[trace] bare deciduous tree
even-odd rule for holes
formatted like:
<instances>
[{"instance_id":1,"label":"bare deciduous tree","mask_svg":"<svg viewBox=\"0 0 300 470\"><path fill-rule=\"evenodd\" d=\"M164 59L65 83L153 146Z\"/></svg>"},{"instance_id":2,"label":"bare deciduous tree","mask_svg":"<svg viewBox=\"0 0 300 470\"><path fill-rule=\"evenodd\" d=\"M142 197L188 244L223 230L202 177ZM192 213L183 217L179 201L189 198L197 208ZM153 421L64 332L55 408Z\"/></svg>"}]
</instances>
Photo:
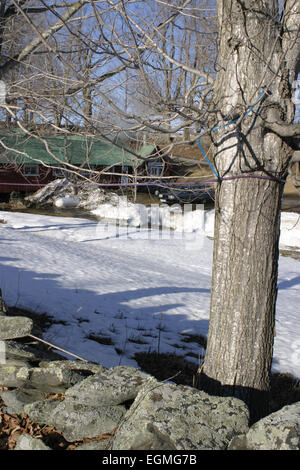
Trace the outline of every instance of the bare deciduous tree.
<instances>
[{"instance_id":1,"label":"bare deciduous tree","mask_svg":"<svg viewBox=\"0 0 300 470\"><path fill-rule=\"evenodd\" d=\"M290 159L295 147L295 140L300 134L300 124L294 124L293 82L299 69L299 44L300 6L298 0L256 0L209 0L152 0L142 2L131 0L64 3L49 5L42 0L36 4L25 0L13 0L7 5L4 0L0 4L1 79L8 80L8 71L17 70L8 85L9 91L6 110L22 128L17 112L20 101L31 103L36 122L66 133L75 125L78 133L101 135L112 140L122 132L174 135L183 131L183 142L195 143L202 132L210 133L214 143L214 166L218 176L210 322L206 359L199 373L199 386L212 393L235 395L249 404L253 421L266 413L274 335L281 197ZM9 48L12 38L11 21L22 21L32 32L17 48ZM44 109L56 107L61 117L54 121ZM35 15L45 14L46 21L41 28L34 19ZM215 56L216 18L218 22L218 48ZM48 58L42 71L41 60L43 54ZM74 61L74 46L80 56ZM166 149L172 150L172 142Z\"/></svg>"}]
</instances>

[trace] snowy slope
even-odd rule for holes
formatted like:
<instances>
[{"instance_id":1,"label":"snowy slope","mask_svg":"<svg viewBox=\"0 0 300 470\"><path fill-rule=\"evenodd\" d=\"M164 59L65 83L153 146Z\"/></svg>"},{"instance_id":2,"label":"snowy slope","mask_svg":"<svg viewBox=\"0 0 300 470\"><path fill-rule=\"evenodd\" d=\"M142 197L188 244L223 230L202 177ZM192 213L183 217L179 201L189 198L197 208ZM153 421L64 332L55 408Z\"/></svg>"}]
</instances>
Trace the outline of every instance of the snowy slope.
<instances>
[{"instance_id":1,"label":"snowy slope","mask_svg":"<svg viewBox=\"0 0 300 470\"><path fill-rule=\"evenodd\" d=\"M6 212L0 212L0 217L6 220L7 224L0 224L1 256L0 284L6 303L40 312L46 312L67 324L52 325L44 338L89 360L98 362L107 367L118 365L136 365L133 356L135 352L146 351L175 352L197 362L197 356L202 352L197 343L185 342L185 334L207 334L208 326L212 255L212 242L203 233L149 230L132 227L116 227L83 219L65 218ZM273 369L277 371L289 372L300 378L300 323L298 319L300 283L300 262L291 258L280 257L279 269L277 319ZM300 247L300 226L293 217L282 230L282 240L285 232L289 230L288 246ZM205 214L205 233L211 235L213 225L211 212ZM92 334L107 340L105 345L88 338Z\"/></svg>"}]
</instances>

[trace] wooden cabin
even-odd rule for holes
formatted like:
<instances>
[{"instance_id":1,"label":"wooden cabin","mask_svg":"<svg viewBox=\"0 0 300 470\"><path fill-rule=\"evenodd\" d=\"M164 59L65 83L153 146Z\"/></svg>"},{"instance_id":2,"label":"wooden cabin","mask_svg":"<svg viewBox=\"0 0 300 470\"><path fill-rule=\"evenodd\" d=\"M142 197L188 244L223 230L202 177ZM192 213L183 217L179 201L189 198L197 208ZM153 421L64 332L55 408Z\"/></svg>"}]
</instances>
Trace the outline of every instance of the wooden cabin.
<instances>
[{"instance_id":1,"label":"wooden cabin","mask_svg":"<svg viewBox=\"0 0 300 470\"><path fill-rule=\"evenodd\" d=\"M143 182L142 176L159 178L170 174L171 162L155 144L144 144L134 148L126 143L113 143L96 136L67 135L43 136L37 137L23 133L18 130L0 130L0 193L23 192L30 192L35 191L56 179L65 177L77 183L90 180L100 185L125 185L129 183Z\"/></svg>"}]
</instances>

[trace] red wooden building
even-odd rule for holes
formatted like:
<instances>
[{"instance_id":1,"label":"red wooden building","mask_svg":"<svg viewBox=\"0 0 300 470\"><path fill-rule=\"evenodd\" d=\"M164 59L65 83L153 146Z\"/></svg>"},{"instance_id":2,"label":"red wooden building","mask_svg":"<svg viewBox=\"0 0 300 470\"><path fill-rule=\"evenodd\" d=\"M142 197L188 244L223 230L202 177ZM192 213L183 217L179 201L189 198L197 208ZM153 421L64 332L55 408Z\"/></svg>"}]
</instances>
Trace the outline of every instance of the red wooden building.
<instances>
[{"instance_id":1,"label":"red wooden building","mask_svg":"<svg viewBox=\"0 0 300 470\"><path fill-rule=\"evenodd\" d=\"M0 134L0 185L0 193L23 192L31 192L36 190L56 179L66 177L71 178L76 173L82 176L82 182L88 178L100 184L125 184L144 181L138 176L156 177L169 176L171 166L170 159L162 153L156 145L143 145L137 150L132 150L128 147L107 142L96 137L74 136L62 136L32 137L18 131L5 131L1 129Z\"/></svg>"}]
</instances>

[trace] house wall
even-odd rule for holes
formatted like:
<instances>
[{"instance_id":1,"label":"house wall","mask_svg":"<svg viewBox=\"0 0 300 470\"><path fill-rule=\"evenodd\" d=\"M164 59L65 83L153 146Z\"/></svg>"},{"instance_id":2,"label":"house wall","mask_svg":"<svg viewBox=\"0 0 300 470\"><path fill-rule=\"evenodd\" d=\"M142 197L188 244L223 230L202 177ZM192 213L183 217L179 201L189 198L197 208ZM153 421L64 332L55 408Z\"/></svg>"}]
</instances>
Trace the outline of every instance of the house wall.
<instances>
[{"instance_id":1,"label":"house wall","mask_svg":"<svg viewBox=\"0 0 300 470\"><path fill-rule=\"evenodd\" d=\"M18 168L14 168L3 165L0 165L0 193L10 193L14 191L21 192L34 192L45 185L58 178L54 173L54 172L51 168L47 168L42 165L39 165L39 176L23 176L23 166L20 165ZM101 175L99 179L99 183L108 184L117 184L121 182L121 176L117 175ZM114 171L117 173L122 173L122 168L117 166ZM103 167L96 167L95 170L103 171ZM131 168L129 168L129 174L132 173Z\"/></svg>"},{"instance_id":2,"label":"house wall","mask_svg":"<svg viewBox=\"0 0 300 470\"><path fill-rule=\"evenodd\" d=\"M12 191L23 192L28 192L37 191L41 187L46 184L47 184L53 180L52 170L39 165L39 176L24 176L22 170L22 166L15 168L9 168L1 164L0 169L0 193L11 193Z\"/></svg>"},{"instance_id":3,"label":"house wall","mask_svg":"<svg viewBox=\"0 0 300 470\"><path fill-rule=\"evenodd\" d=\"M23 171L23 165L16 166L16 167L0 164L0 193L10 193L14 191L21 192L34 192L45 185L58 178L53 172L52 168L47 168L42 165L38 165L39 173L37 176L24 176ZM101 175L99 179L99 183L108 184L116 184L121 183L122 177L118 175ZM147 175L146 163L145 163L139 167L138 172L139 175ZM164 176L168 176L170 173L170 167L169 162L165 159L164 172ZM115 173L122 173L122 166L115 166ZM128 170L128 174L133 174L133 168L129 167ZM95 169L101 170L104 167L96 167ZM133 182L133 180L129 178L129 182Z\"/></svg>"}]
</instances>

